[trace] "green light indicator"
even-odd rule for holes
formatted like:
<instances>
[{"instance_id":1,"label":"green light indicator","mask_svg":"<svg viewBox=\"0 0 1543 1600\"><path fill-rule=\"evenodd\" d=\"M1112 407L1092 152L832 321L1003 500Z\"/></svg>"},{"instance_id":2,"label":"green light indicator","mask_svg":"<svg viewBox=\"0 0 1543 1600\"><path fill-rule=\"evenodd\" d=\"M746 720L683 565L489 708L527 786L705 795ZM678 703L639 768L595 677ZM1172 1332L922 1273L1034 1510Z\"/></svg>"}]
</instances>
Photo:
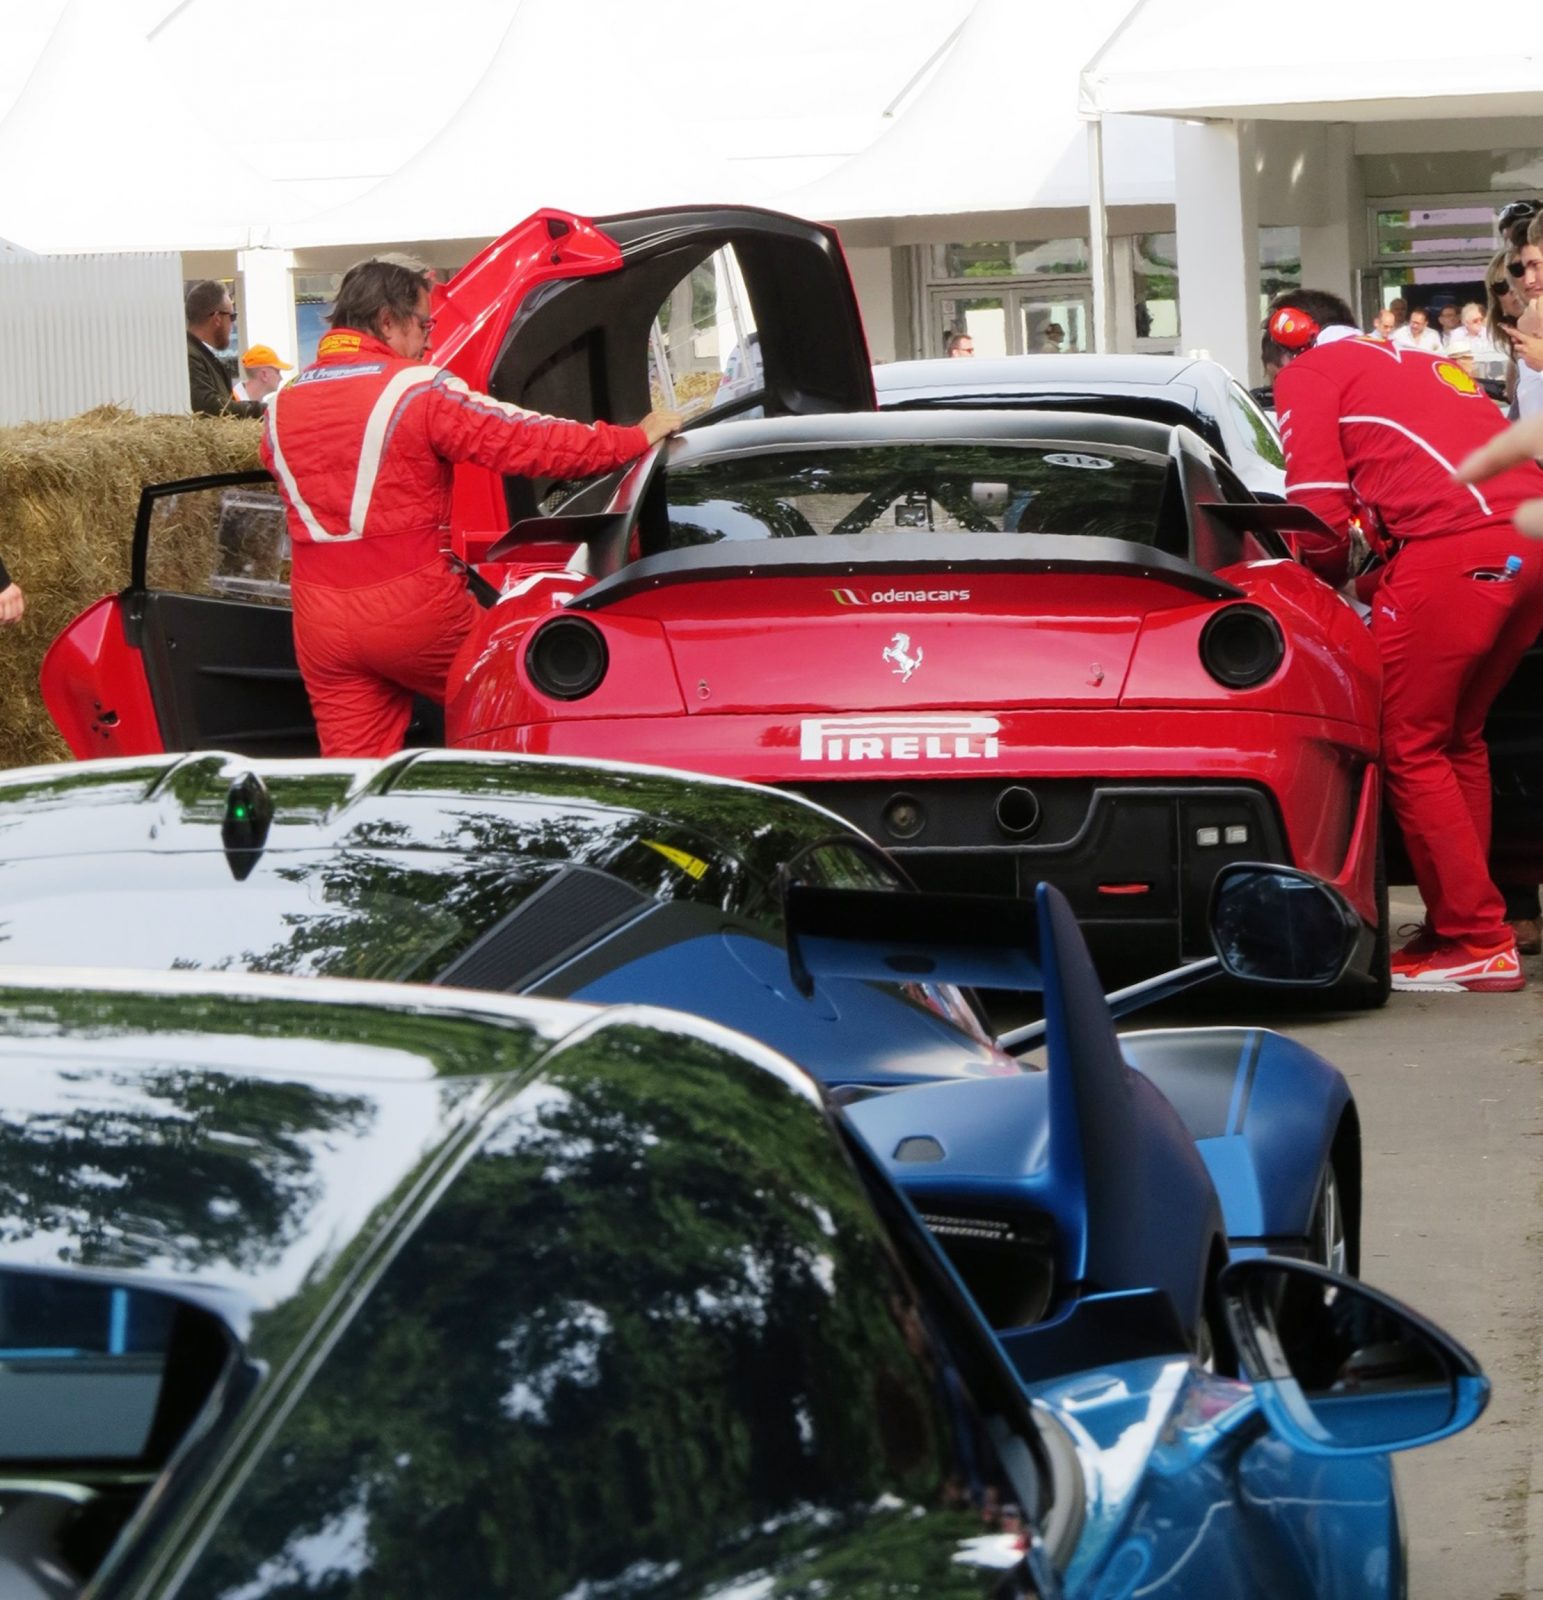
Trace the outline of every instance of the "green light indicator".
<instances>
[{"instance_id":1,"label":"green light indicator","mask_svg":"<svg viewBox=\"0 0 1543 1600\"><path fill-rule=\"evenodd\" d=\"M236 804L233 808L233 815L236 820L245 820L248 814L247 809L243 804Z\"/></svg>"}]
</instances>

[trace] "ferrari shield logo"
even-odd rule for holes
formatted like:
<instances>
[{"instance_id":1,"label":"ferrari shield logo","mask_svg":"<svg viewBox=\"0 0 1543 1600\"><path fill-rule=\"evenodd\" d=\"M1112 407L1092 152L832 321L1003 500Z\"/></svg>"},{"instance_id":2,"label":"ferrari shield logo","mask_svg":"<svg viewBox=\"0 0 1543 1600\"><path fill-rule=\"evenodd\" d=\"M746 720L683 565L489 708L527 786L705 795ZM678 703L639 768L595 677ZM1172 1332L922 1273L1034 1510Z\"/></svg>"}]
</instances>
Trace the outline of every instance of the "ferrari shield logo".
<instances>
[{"instance_id":1,"label":"ferrari shield logo","mask_svg":"<svg viewBox=\"0 0 1543 1600\"><path fill-rule=\"evenodd\" d=\"M914 656L910 654L911 643L909 634L897 631L893 636L890 644L882 653L882 659L892 663L894 672L902 677L902 681L908 682L910 677L923 661L923 650L918 644Z\"/></svg>"}]
</instances>

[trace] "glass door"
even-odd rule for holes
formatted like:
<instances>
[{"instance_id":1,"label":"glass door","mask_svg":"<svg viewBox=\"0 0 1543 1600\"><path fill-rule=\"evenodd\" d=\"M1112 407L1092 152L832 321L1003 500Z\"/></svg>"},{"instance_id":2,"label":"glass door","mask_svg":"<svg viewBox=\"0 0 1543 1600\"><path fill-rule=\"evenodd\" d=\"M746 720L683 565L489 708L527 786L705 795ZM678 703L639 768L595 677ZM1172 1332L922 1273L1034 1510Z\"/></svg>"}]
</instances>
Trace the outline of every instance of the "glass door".
<instances>
[{"instance_id":1,"label":"glass door","mask_svg":"<svg viewBox=\"0 0 1543 1600\"><path fill-rule=\"evenodd\" d=\"M1017 294L1018 328L1021 352L1030 354L1082 353L1090 349L1089 331L1091 310L1090 296L1064 294L1040 297L1027 293Z\"/></svg>"},{"instance_id":2,"label":"glass door","mask_svg":"<svg viewBox=\"0 0 1543 1600\"><path fill-rule=\"evenodd\" d=\"M968 335L976 357L992 357L1055 353L1079 353L1090 349L1091 292L1058 284L1053 286L997 289L985 294L963 294L953 289L932 291L932 349L939 354L946 353L949 334Z\"/></svg>"},{"instance_id":3,"label":"glass door","mask_svg":"<svg viewBox=\"0 0 1543 1600\"><path fill-rule=\"evenodd\" d=\"M948 354L948 339L951 334L965 334L973 346L969 353L983 357L997 357L1018 352L1009 346L1013 325L1009 315L1009 296L1006 292L981 295L962 295L956 292L934 292L932 297L933 317L933 348L937 354Z\"/></svg>"}]
</instances>

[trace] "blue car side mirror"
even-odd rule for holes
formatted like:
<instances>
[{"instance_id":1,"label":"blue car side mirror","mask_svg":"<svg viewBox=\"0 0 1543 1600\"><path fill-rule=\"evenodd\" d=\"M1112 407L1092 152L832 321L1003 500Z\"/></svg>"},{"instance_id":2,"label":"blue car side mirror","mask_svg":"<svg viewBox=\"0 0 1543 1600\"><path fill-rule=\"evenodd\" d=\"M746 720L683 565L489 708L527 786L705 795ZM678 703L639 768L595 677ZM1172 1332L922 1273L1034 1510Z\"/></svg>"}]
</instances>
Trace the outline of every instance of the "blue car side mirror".
<instances>
[{"instance_id":1,"label":"blue car side mirror","mask_svg":"<svg viewBox=\"0 0 1543 1600\"><path fill-rule=\"evenodd\" d=\"M1303 1261L1264 1256L1234 1260L1220 1275L1219 1288L1223 1309L1246 1375L1272 1431L1296 1450L1312 1455L1369 1455L1414 1448L1459 1432L1477 1418L1488 1401L1489 1383L1474 1357L1446 1333L1393 1298L1341 1274Z\"/></svg>"}]
</instances>

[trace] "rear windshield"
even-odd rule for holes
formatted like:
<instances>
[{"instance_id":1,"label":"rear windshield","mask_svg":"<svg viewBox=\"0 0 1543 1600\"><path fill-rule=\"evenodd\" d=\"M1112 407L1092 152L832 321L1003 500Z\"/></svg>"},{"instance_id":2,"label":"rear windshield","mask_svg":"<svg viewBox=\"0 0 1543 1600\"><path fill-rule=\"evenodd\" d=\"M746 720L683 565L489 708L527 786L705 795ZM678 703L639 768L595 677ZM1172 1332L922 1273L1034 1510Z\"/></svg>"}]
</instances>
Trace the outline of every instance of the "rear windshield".
<instances>
[{"instance_id":1,"label":"rear windshield","mask_svg":"<svg viewBox=\"0 0 1543 1600\"><path fill-rule=\"evenodd\" d=\"M970 443L906 443L752 455L671 470L666 483L669 519L660 548L677 549L726 541L912 531L1067 535L1114 538L1169 549L1162 525L1167 460L1146 454L1072 444L1036 447Z\"/></svg>"}]
</instances>

